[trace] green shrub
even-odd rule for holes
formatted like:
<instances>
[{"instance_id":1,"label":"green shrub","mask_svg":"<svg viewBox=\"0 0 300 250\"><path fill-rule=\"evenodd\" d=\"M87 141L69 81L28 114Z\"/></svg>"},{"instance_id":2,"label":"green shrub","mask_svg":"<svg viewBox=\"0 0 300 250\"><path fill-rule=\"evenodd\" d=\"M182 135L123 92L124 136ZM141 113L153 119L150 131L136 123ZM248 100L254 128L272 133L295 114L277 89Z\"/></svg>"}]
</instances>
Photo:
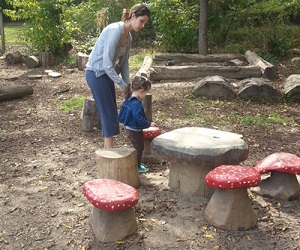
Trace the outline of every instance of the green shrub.
<instances>
[{"instance_id":1,"label":"green shrub","mask_svg":"<svg viewBox=\"0 0 300 250\"><path fill-rule=\"evenodd\" d=\"M162 50L169 52L187 52L192 53L198 50L198 9L199 5L190 5L188 1L184 1L172 0L170 1L157 1L151 5L151 10L153 14L153 27L155 31L156 37L155 45Z\"/></svg>"},{"instance_id":2,"label":"green shrub","mask_svg":"<svg viewBox=\"0 0 300 250\"><path fill-rule=\"evenodd\" d=\"M70 35L66 32L66 28L62 20L63 12L67 6L68 0L45 1L47 0L39 1L30 0L24 1L19 1L7 0L6 2L11 5L14 9L5 9L3 12L13 20L23 20L29 25L29 29L25 31L25 40L32 49L40 52L47 51L53 52L54 54L58 54L62 52L64 45L70 43Z\"/></svg>"}]
</instances>

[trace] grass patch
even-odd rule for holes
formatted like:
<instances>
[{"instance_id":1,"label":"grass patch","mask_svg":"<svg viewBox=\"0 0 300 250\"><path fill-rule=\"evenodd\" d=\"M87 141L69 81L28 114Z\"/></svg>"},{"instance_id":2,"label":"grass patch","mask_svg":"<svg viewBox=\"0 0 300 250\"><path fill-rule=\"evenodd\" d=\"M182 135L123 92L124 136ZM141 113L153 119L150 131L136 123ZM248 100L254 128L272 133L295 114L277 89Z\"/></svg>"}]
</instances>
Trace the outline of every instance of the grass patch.
<instances>
[{"instance_id":1,"label":"grass patch","mask_svg":"<svg viewBox=\"0 0 300 250\"><path fill-rule=\"evenodd\" d=\"M28 27L24 26L5 26L4 29L5 43L11 45L21 45L25 44L23 37L25 32L29 29Z\"/></svg>"},{"instance_id":2,"label":"grass patch","mask_svg":"<svg viewBox=\"0 0 300 250\"><path fill-rule=\"evenodd\" d=\"M242 117L240 121L241 123L246 124L252 124L256 126L264 128L268 127L273 124L281 124L285 125L289 124L290 125L295 123L293 119L291 118L285 118L279 117L277 113L273 113L269 115L247 116L243 117Z\"/></svg>"},{"instance_id":3,"label":"grass patch","mask_svg":"<svg viewBox=\"0 0 300 250\"><path fill-rule=\"evenodd\" d=\"M129 60L129 66L130 70L136 73L139 70L143 63L145 56L151 56L146 51L142 51L140 52L139 52L133 55L130 55Z\"/></svg>"},{"instance_id":4,"label":"grass patch","mask_svg":"<svg viewBox=\"0 0 300 250\"><path fill-rule=\"evenodd\" d=\"M82 108L84 101L85 97L83 96L77 96L79 97L75 97L70 100L66 100L60 107L60 110L67 111L67 112L71 111L75 109Z\"/></svg>"}]
</instances>

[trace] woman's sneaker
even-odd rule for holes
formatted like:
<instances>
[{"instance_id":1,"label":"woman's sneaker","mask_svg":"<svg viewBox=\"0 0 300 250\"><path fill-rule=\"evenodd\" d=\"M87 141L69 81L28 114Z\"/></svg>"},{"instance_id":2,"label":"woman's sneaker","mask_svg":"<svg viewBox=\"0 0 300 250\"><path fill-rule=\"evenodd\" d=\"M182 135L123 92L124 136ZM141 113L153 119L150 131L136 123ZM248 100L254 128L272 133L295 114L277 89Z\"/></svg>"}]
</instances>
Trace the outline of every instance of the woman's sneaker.
<instances>
[{"instance_id":1,"label":"woman's sneaker","mask_svg":"<svg viewBox=\"0 0 300 250\"><path fill-rule=\"evenodd\" d=\"M142 163L138 168L138 172L141 173L145 173L145 172L149 171L149 168L145 167Z\"/></svg>"}]
</instances>

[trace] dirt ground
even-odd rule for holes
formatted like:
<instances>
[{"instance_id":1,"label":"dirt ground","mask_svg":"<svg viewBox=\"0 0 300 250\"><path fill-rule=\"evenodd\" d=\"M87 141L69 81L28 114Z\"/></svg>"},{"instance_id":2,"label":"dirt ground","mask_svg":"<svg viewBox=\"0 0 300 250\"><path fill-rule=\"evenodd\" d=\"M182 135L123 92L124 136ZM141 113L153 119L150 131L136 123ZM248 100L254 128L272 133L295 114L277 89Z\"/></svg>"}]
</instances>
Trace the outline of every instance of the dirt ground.
<instances>
[{"instance_id":1,"label":"dirt ground","mask_svg":"<svg viewBox=\"0 0 300 250\"><path fill-rule=\"evenodd\" d=\"M265 249L284 249L293 250L300 249L300 200L286 201L263 198L254 194L250 195L253 206L258 216L258 225L249 231L225 231L210 226L204 218L204 212L209 199L201 197L187 198L168 187L168 163L160 164L149 164L150 172L140 175L141 185L139 189L140 199L136 209L136 217L138 221L138 229L136 233L122 241L104 244L96 241L88 221L92 206L82 194L82 184L97 177L97 170L94 151L104 146L101 131L83 132L80 116L81 109L66 112L59 109L65 100L69 100L76 96L87 96L91 94L85 81L84 72L75 69L74 73L63 67L52 68L63 74L61 78L51 78L45 74L43 68L29 70L23 65L7 66L2 59L0 65L0 86L19 84L27 84L33 87L34 91L33 95L0 103L0 212L1 216L0 229L0 250L33 249L142 249ZM253 166L261 159L274 152L282 151L299 154L300 139L299 132L299 119L300 109L298 103L261 103L238 100L230 101L214 101L202 99L192 99L191 93L197 80L180 82L164 82L154 83L152 90L153 106L153 119L161 129L163 133L179 127L194 126L214 128L242 134L250 149L249 157L243 164ZM279 124L271 123L267 128L242 123L233 117L241 117L248 115L271 114L277 112L282 117L294 119L294 124ZM122 129L120 135L115 138L115 147L130 147ZM29 80L27 75L42 74L43 78L36 80ZM118 88L118 105L122 102L122 94ZM230 125L222 121L232 117ZM283 72L279 77L279 81L285 77ZM11 81L13 76L18 76L17 80Z\"/></svg>"}]
</instances>

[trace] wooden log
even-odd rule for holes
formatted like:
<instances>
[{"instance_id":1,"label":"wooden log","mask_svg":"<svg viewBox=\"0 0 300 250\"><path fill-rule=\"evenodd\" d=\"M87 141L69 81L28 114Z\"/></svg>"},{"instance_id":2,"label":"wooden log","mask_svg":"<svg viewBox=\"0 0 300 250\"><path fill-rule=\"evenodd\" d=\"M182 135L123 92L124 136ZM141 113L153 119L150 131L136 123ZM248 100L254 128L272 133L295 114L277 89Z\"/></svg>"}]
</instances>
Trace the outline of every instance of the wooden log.
<instances>
[{"instance_id":1,"label":"wooden log","mask_svg":"<svg viewBox=\"0 0 300 250\"><path fill-rule=\"evenodd\" d=\"M0 101L8 100L22 97L24 96L33 94L33 89L31 86L25 85L14 85L12 86L4 86L0 88Z\"/></svg>"},{"instance_id":2,"label":"wooden log","mask_svg":"<svg viewBox=\"0 0 300 250\"><path fill-rule=\"evenodd\" d=\"M209 54L205 56L204 55L196 54L173 53L172 53L157 53L155 56L154 61L154 65L167 65L168 60L173 62L175 66L177 65L181 65L187 63L198 63L217 62L225 62L236 59L244 60L244 56L243 55L233 54Z\"/></svg>"},{"instance_id":3,"label":"wooden log","mask_svg":"<svg viewBox=\"0 0 300 250\"><path fill-rule=\"evenodd\" d=\"M147 118L147 120L152 121L152 95L149 93L147 93L145 97L142 101L142 104L144 108L145 113Z\"/></svg>"},{"instance_id":4,"label":"wooden log","mask_svg":"<svg viewBox=\"0 0 300 250\"><path fill-rule=\"evenodd\" d=\"M202 78L207 76L211 76L218 75L230 79L242 79L254 77L261 77L261 70L259 67L247 66L233 66L227 67L229 66L170 66L172 67L164 66L152 66L155 73L151 72L150 79L153 80L174 80L193 79Z\"/></svg>"},{"instance_id":5,"label":"wooden log","mask_svg":"<svg viewBox=\"0 0 300 250\"><path fill-rule=\"evenodd\" d=\"M39 55L39 60L42 67L44 67L53 66L54 64L54 57L52 53L50 52L40 52Z\"/></svg>"},{"instance_id":6,"label":"wooden log","mask_svg":"<svg viewBox=\"0 0 300 250\"><path fill-rule=\"evenodd\" d=\"M262 74L263 77L269 79L269 80L273 80L276 79L277 73L277 68L273 65L265 60L259 56L253 51L248 50L248 51L245 52L245 57L248 62L249 62L250 66L253 66L260 67Z\"/></svg>"},{"instance_id":7,"label":"wooden log","mask_svg":"<svg viewBox=\"0 0 300 250\"><path fill-rule=\"evenodd\" d=\"M6 63L10 65L13 64L21 63L22 61L22 55L20 51L16 51L12 53L9 53L7 54L5 59Z\"/></svg>"},{"instance_id":8,"label":"wooden log","mask_svg":"<svg viewBox=\"0 0 300 250\"><path fill-rule=\"evenodd\" d=\"M150 76L150 69L152 65L153 61L152 57L148 56L145 56L143 63L139 70L136 74L136 75L141 76L145 76L143 77L149 78Z\"/></svg>"},{"instance_id":9,"label":"wooden log","mask_svg":"<svg viewBox=\"0 0 300 250\"><path fill-rule=\"evenodd\" d=\"M31 55L33 56L30 56L26 59L25 64L28 68L32 69L33 68L37 68L40 64L39 58L36 58L38 57Z\"/></svg>"},{"instance_id":10,"label":"wooden log","mask_svg":"<svg viewBox=\"0 0 300 250\"><path fill-rule=\"evenodd\" d=\"M281 85L282 88L283 86L284 94L288 97L292 97L298 99L299 99L300 95L300 74L293 74L291 75L285 79Z\"/></svg>"},{"instance_id":11,"label":"wooden log","mask_svg":"<svg viewBox=\"0 0 300 250\"><path fill-rule=\"evenodd\" d=\"M140 185L137 163L136 153L134 148L113 148L111 149L100 149L96 151L96 163L98 170L98 178L104 178L116 180L120 181L133 187L137 189Z\"/></svg>"},{"instance_id":12,"label":"wooden log","mask_svg":"<svg viewBox=\"0 0 300 250\"><path fill-rule=\"evenodd\" d=\"M89 55L87 55L81 52L78 52L77 57L77 64L78 70L85 70L86 66L87 61L88 63Z\"/></svg>"},{"instance_id":13,"label":"wooden log","mask_svg":"<svg viewBox=\"0 0 300 250\"><path fill-rule=\"evenodd\" d=\"M95 101L94 101L93 97L86 97L84 101L81 117L82 119L82 125L83 131L87 131L85 132L92 131L94 128L101 129L101 124L98 112Z\"/></svg>"},{"instance_id":14,"label":"wooden log","mask_svg":"<svg viewBox=\"0 0 300 250\"><path fill-rule=\"evenodd\" d=\"M141 76L148 78L150 78L150 69L152 65L153 61L152 57L148 56L145 56L143 63L136 75ZM152 121L152 95L148 93L142 101L142 102L146 116L149 121Z\"/></svg>"}]
</instances>

